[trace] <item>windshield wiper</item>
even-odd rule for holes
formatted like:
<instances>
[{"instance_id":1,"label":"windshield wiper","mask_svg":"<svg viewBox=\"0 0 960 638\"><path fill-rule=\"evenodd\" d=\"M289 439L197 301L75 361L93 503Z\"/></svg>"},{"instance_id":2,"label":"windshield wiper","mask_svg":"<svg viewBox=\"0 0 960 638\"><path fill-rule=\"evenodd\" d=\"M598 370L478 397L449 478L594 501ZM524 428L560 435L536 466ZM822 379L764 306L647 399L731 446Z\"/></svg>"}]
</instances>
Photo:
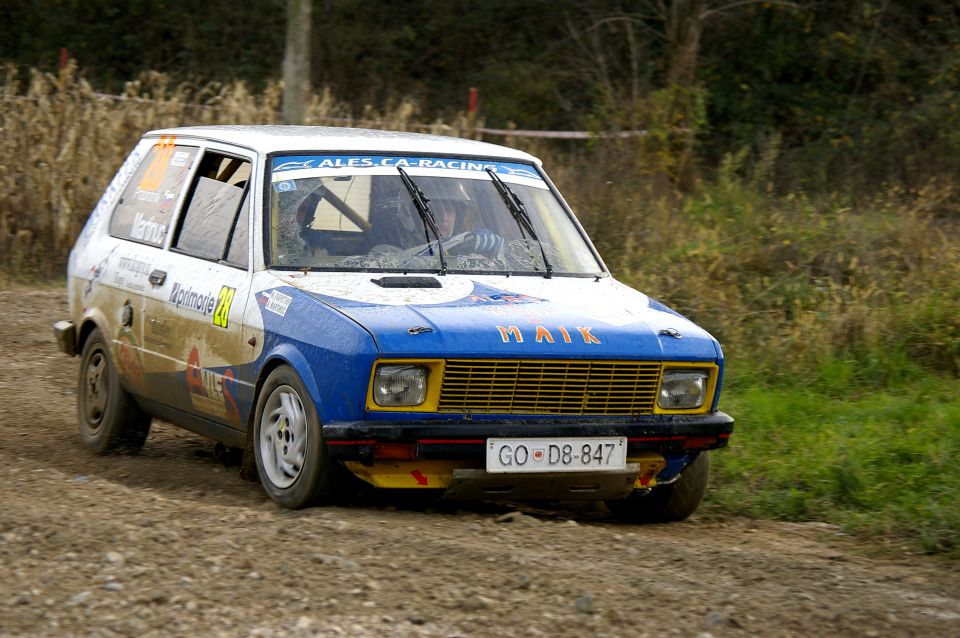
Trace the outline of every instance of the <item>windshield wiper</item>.
<instances>
[{"instance_id":1,"label":"windshield wiper","mask_svg":"<svg viewBox=\"0 0 960 638\"><path fill-rule=\"evenodd\" d=\"M503 182L493 169L487 168L486 172L490 175L493 182L507 207L517 222L523 236L524 227L529 234L537 243L540 249L544 265L546 271L545 278L551 278L553 269L546 256L543 244L538 237L527 212L524 204L508 185Z\"/></svg>"},{"instance_id":2,"label":"windshield wiper","mask_svg":"<svg viewBox=\"0 0 960 638\"><path fill-rule=\"evenodd\" d=\"M415 182L410 178L402 167L398 166L397 169L404 185L407 189L416 208L422 219L424 224L429 227L434 234L437 240L437 250L440 263L440 274L445 276L447 268L442 248L442 240L434 217L429 205L429 200ZM426 236L427 242L429 245L429 236Z\"/></svg>"}]
</instances>

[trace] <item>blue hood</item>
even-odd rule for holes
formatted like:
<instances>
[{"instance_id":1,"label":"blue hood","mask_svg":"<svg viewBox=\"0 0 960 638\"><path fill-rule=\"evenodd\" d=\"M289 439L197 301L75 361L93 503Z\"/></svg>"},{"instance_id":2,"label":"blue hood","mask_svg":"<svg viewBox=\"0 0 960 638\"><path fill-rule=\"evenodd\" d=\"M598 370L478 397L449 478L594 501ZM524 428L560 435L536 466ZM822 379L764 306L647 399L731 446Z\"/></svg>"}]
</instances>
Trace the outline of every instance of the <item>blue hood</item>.
<instances>
[{"instance_id":1,"label":"blue hood","mask_svg":"<svg viewBox=\"0 0 960 638\"><path fill-rule=\"evenodd\" d=\"M718 361L722 356L717 342L698 326L650 298L609 278L469 277L461 274L437 277L441 288L383 288L371 281L379 276L366 273L313 274L297 281L295 286L333 307L363 326L372 336L382 357L500 358L505 357Z\"/></svg>"}]
</instances>

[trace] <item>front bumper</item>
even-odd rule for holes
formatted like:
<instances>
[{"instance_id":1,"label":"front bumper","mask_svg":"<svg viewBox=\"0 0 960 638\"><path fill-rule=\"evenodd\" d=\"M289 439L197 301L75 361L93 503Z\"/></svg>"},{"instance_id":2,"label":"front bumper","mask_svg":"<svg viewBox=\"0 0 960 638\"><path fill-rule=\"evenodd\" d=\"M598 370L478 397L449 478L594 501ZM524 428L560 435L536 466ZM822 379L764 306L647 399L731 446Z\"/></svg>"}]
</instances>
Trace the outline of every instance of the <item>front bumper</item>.
<instances>
[{"instance_id":1,"label":"front bumper","mask_svg":"<svg viewBox=\"0 0 960 638\"><path fill-rule=\"evenodd\" d=\"M533 499L556 500L602 500L627 498L636 488L636 480L643 470L641 464L627 464L626 469L614 472L572 473L491 474L481 469L457 469L452 471L452 477L443 494L443 499L456 500L524 500Z\"/></svg>"},{"instance_id":2,"label":"front bumper","mask_svg":"<svg viewBox=\"0 0 960 638\"><path fill-rule=\"evenodd\" d=\"M678 415L625 419L575 419L449 420L332 422L323 426L323 435L332 456L343 461L357 461L368 466L377 460L378 446L392 443L415 444L413 460L481 460L485 458L485 446L487 438L524 437L580 437L625 436L628 440L628 457L651 451L678 454L725 447L734 429L734 418L720 411L705 415Z\"/></svg>"},{"instance_id":3,"label":"front bumper","mask_svg":"<svg viewBox=\"0 0 960 638\"><path fill-rule=\"evenodd\" d=\"M75 326L72 321L65 320L57 322L53 327L54 333L58 348L62 352L70 356L74 356L78 354L77 349L77 338Z\"/></svg>"}]
</instances>

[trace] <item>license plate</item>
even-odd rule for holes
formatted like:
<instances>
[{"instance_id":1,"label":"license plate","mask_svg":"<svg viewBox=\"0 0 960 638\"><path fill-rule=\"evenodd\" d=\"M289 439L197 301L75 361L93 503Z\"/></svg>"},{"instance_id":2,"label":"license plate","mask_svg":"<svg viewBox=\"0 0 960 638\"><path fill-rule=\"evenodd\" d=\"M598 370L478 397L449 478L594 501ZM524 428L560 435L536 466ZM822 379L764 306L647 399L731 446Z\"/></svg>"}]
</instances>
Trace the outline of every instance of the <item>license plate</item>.
<instances>
[{"instance_id":1,"label":"license plate","mask_svg":"<svg viewBox=\"0 0 960 638\"><path fill-rule=\"evenodd\" d=\"M488 439L486 451L486 470L492 473L607 471L623 470L626 466L627 441L625 437L600 437L596 438L496 438Z\"/></svg>"}]
</instances>

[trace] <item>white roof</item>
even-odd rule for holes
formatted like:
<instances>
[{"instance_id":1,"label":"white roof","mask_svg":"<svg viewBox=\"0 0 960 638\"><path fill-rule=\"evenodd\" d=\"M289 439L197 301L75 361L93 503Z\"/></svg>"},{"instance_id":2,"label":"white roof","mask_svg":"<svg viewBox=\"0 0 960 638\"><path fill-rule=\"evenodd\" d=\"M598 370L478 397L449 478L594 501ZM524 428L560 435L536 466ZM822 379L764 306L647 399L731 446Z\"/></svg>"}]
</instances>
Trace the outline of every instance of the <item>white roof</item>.
<instances>
[{"instance_id":1,"label":"white roof","mask_svg":"<svg viewBox=\"0 0 960 638\"><path fill-rule=\"evenodd\" d=\"M407 153L452 155L460 157L490 157L510 159L541 164L539 159L522 151L484 142L445 136L358 128L274 125L218 125L212 126L180 127L151 131L146 136L174 135L180 137L189 137L235 144L263 153L304 151L339 152L347 153L364 152Z\"/></svg>"}]
</instances>

